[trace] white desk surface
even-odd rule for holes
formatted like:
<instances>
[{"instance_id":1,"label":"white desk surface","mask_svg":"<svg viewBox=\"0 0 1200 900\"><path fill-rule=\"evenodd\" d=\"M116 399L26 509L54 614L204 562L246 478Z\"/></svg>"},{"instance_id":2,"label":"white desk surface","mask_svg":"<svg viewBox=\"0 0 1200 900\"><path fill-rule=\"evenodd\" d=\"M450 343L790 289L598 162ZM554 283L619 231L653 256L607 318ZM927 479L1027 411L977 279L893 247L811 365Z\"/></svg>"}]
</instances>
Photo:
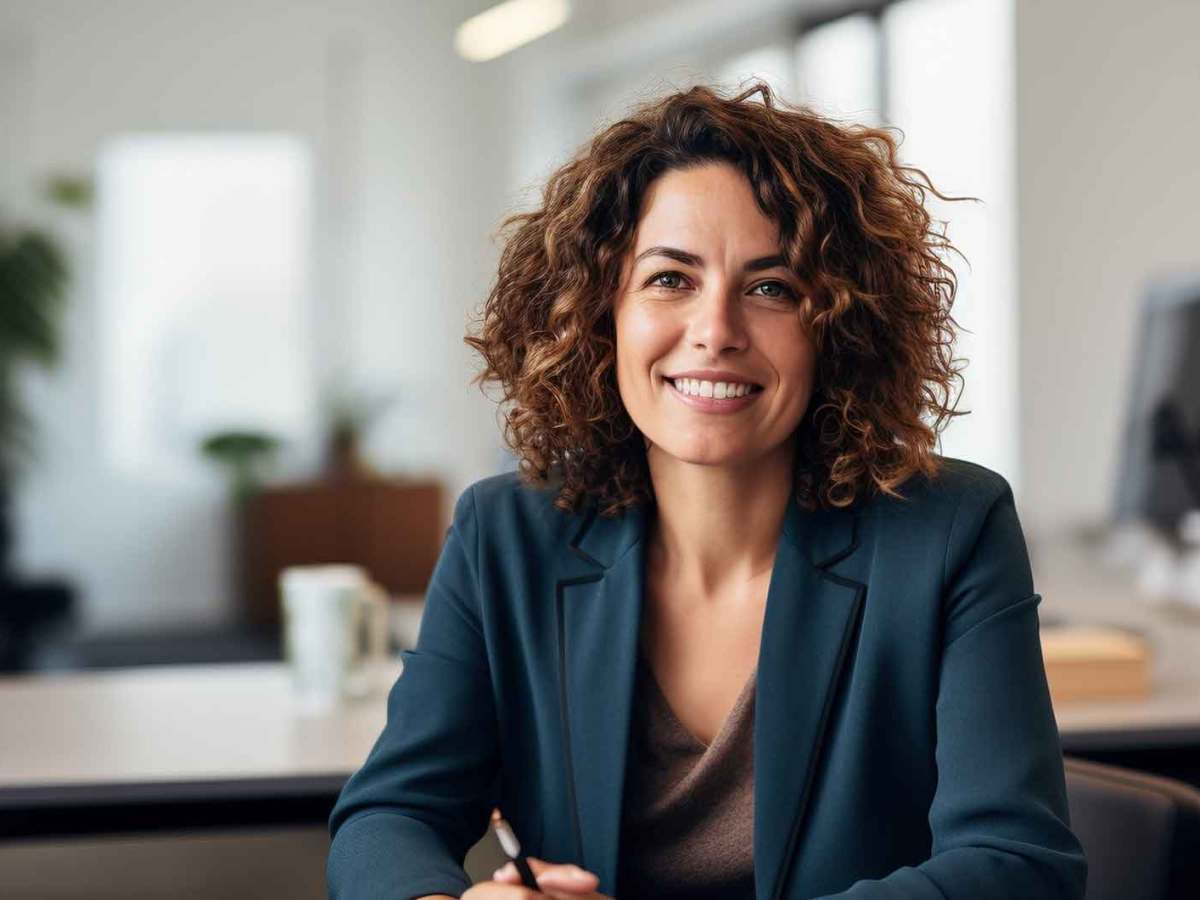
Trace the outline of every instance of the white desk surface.
<instances>
[{"instance_id":1,"label":"white desk surface","mask_svg":"<svg viewBox=\"0 0 1200 900\"><path fill-rule=\"evenodd\" d=\"M398 658L380 672L376 693L322 713L305 713L293 695L288 671L283 663L185 665L0 677L0 788L200 781L228 781L350 774L360 766L386 722L386 693L402 668ZM1043 595L1041 616L1124 625L1145 632L1153 647L1153 695L1145 700L1071 702L1059 705L1056 715L1065 746L1148 744L1200 739L1200 611L1154 608L1139 600L1128 579L1097 564L1074 544L1031 546L1036 590Z\"/></svg>"},{"instance_id":2,"label":"white desk surface","mask_svg":"<svg viewBox=\"0 0 1200 900\"><path fill-rule=\"evenodd\" d=\"M282 662L163 666L0 677L0 788L151 782L223 781L350 774L361 765L386 721L386 694L402 668L395 659L381 668L376 693L321 713L304 710L293 695L289 671Z\"/></svg>"},{"instance_id":3,"label":"white desk surface","mask_svg":"<svg viewBox=\"0 0 1200 900\"><path fill-rule=\"evenodd\" d=\"M1030 545L1035 588L1044 598L1039 610L1044 627L1052 617L1076 623L1117 625L1135 630L1147 637L1151 651L1151 695L1143 699L1061 702L1055 710L1063 745L1108 747L1139 746L1185 742L1200 744L1200 609L1180 605L1156 606L1139 593L1130 572L1111 567L1077 541L1063 540Z\"/></svg>"}]
</instances>

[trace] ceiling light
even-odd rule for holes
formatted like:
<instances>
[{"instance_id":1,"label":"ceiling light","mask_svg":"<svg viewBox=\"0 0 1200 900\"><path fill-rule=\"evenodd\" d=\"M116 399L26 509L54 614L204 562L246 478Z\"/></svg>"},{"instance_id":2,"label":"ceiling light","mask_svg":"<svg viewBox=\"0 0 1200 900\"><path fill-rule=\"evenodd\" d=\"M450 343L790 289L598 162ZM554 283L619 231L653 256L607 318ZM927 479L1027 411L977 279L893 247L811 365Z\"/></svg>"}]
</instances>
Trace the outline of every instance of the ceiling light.
<instances>
[{"instance_id":1,"label":"ceiling light","mask_svg":"<svg viewBox=\"0 0 1200 900\"><path fill-rule=\"evenodd\" d=\"M506 0L463 22L456 31L455 46L458 53L468 60L478 62L493 59L548 33L564 24L569 16L567 0Z\"/></svg>"}]
</instances>

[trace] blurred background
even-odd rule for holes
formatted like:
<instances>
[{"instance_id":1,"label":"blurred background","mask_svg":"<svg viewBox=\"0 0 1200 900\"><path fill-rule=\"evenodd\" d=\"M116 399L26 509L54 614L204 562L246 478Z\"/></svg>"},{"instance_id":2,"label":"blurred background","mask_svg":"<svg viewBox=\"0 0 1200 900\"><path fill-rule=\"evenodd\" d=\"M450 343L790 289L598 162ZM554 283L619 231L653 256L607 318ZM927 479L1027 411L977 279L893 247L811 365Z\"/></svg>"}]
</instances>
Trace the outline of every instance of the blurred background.
<instances>
[{"instance_id":1,"label":"blurred background","mask_svg":"<svg viewBox=\"0 0 1200 900\"><path fill-rule=\"evenodd\" d=\"M755 78L836 118L901 128L903 160L924 170L944 194L978 196L980 203L928 202L970 264L954 257L966 382L960 416L943 435L943 452L997 469L1013 483L1044 600L1042 620L1096 668L1053 673L1061 727L1098 760L1124 746L1128 761L1191 780L1198 766L1200 674L1187 663L1200 641L1200 374L1200 72L1196 52L1200 6L1186 0L904 0L852 3L812 0L525 0L184 2L180 0L0 0L0 718L0 892L6 896L323 896L324 813L383 725L383 694L300 708L278 576L287 566L352 565L386 593L388 659L414 639L423 593L459 493L474 480L515 466L502 444L495 404L468 382L477 366L461 339L488 288L500 250L493 234L505 214L536 203L542 180L595 131L637 102L702 81L733 90Z\"/></svg>"}]
</instances>

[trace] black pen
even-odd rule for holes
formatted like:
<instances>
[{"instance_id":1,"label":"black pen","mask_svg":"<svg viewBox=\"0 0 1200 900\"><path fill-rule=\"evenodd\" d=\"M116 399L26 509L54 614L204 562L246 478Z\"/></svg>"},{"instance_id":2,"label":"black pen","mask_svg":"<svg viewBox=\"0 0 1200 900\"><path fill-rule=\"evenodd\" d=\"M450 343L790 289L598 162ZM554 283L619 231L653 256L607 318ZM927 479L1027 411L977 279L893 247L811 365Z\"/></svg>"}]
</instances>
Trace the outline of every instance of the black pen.
<instances>
[{"instance_id":1,"label":"black pen","mask_svg":"<svg viewBox=\"0 0 1200 900\"><path fill-rule=\"evenodd\" d=\"M501 846L505 853L515 865L521 877L524 886L537 890L539 886L517 839L509 824L501 815L499 808L494 808L492 814L491 823Z\"/></svg>"}]
</instances>

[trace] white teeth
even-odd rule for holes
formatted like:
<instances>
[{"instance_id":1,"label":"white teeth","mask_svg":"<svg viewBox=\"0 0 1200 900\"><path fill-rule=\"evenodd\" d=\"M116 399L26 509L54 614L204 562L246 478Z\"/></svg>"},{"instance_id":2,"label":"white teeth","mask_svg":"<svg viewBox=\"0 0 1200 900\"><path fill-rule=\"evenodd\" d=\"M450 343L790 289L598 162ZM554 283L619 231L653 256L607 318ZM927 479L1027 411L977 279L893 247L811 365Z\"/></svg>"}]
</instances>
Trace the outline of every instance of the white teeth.
<instances>
[{"instance_id":1,"label":"white teeth","mask_svg":"<svg viewBox=\"0 0 1200 900\"><path fill-rule=\"evenodd\" d=\"M703 381L689 378L681 378L674 381L676 389L685 394L720 399L731 399L741 397L749 393L751 389L750 384Z\"/></svg>"}]
</instances>

